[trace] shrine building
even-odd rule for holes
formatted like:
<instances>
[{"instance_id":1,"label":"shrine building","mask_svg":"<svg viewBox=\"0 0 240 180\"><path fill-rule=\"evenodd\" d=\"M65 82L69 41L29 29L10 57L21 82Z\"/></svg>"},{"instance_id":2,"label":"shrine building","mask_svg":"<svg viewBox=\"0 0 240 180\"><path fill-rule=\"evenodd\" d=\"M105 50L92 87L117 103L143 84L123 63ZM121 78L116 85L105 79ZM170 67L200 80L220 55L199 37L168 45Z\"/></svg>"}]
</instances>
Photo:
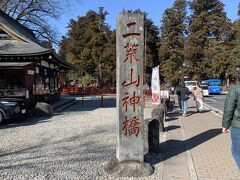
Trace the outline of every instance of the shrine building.
<instances>
[{"instance_id":1,"label":"shrine building","mask_svg":"<svg viewBox=\"0 0 240 180\"><path fill-rule=\"evenodd\" d=\"M60 89L62 76L70 70L74 69L75 67L56 54L53 49L44 48L37 39L32 31L19 23L2 11L0 9L0 96L25 99L29 106L37 103L35 102L42 101L51 103L60 98Z\"/></svg>"}]
</instances>

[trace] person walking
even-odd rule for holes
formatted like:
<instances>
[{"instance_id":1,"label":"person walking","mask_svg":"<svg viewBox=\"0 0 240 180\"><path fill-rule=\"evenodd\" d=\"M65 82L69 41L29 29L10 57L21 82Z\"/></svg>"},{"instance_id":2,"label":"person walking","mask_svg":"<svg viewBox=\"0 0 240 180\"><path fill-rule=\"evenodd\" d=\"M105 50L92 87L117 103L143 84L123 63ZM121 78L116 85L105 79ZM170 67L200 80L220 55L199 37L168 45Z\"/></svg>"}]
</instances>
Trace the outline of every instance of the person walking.
<instances>
[{"instance_id":1,"label":"person walking","mask_svg":"<svg viewBox=\"0 0 240 180\"><path fill-rule=\"evenodd\" d=\"M175 90L178 100L178 102L180 113L184 112L182 111L181 98L181 94L180 90L182 87L180 83L176 88Z\"/></svg>"},{"instance_id":2,"label":"person walking","mask_svg":"<svg viewBox=\"0 0 240 180\"><path fill-rule=\"evenodd\" d=\"M222 132L224 133L228 133L231 127L231 136L232 146L231 148L233 157L237 165L239 170L240 170L240 83L237 83L236 85L231 88L226 98L224 106L224 111L222 121Z\"/></svg>"},{"instance_id":3,"label":"person walking","mask_svg":"<svg viewBox=\"0 0 240 180\"><path fill-rule=\"evenodd\" d=\"M201 112L203 109L203 92L202 88L198 85L197 86L193 88L193 91L194 99L196 103L196 108L197 112Z\"/></svg>"},{"instance_id":4,"label":"person walking","mask_svg":"<svg viewBox=\"0 0 240 180\"><path fill-rule=\"evenodd\" d=\"M176 94L178 95L180 101L182 114L183 116L187 116L188 101L189 97L189 96L191 93L187 87L186 88L185 84L180 84L180 86L178 86L176 90Z\"/></svg>"}]
</instances>

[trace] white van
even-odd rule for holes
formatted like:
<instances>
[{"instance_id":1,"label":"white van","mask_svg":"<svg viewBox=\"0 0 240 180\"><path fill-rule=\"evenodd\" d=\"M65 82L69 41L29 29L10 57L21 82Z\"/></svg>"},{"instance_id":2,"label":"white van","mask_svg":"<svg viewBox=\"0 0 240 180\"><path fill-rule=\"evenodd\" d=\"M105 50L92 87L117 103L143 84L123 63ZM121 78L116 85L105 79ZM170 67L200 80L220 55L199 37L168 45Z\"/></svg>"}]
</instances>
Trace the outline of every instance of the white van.
<instances>
[{"instance_id":1,"label":"white van","mask_svg":"<svg viewBox=\"0 0 240 180\"><path fill-rule=\"evenodd\" d=\"M203 96L209 96L209 92L208 87L207 85L200 85L201 89L202 87Z\"/></svg>"},{"instance_id":2,"label":"white van","mask_svg":"<svg viewBox=\"0 0 240 180\"><path fill-rule=\"evenodd\" d=\"M193 88L197 86L197 81L186 81L184 82L186 87L191 91L193 90Z\"/></svg>"}]
</instances>

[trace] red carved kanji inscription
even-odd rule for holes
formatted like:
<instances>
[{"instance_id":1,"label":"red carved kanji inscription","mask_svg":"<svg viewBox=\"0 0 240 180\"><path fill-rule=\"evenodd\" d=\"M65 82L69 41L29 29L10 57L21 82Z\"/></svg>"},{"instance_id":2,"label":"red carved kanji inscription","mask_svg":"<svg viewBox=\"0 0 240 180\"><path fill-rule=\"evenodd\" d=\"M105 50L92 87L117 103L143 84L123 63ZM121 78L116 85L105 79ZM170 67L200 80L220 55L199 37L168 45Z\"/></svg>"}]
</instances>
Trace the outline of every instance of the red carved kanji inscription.
<instances>
[{"instance_id":1,"label":"red carved kanji inscription","mask_svg":"<svg viewBox=\"0 0 240 180\"><path fill-rule=\"evenodd\" d=\"M134 74L133 75L133 70L131 67L131 72L130 76L131 75L129 84L128 82L127 84L126 79L122 84L123 87L126 87L130 85L135 84L137 88L139 86L141 78L139 74L137 78L134 82L133 78Z\"/></svg>"},{"instance_id":2,"label":"red carved kanji inscription","mask_svg":"<svg viewBox=\"0 0 240 180\"><path fill-rule=\"evenodd\" d=\"M133 135L138 136L140 127L139 127L141 123L139 119L139 117L138 119L135 115L132 119L128 119L126 115L125 117L125 121L123 122L123 126L122 131L123 131L125 136L128 136Z\"/></svg>"},{"instance_id":3,"label":"red carved kanji inscription","mask_svg":"<svg viewBox=\"0 0 240 180\"><path fill-rule=\"evenodd\" d=\"M132 98L130 95L129 97L129 93L126 93L126 95L122 100L122 105L124 108L126 113L128 111L128 107L129 105L132 106L133 110L134 113L136 110L136 106L140 104L140 96L136 96L136 92L134 90Z\"/></svg>"},{"instance_id":4,"label":"red carved kanji inscription","mask_svg":"<svg viewBox=\"0 0 240 180\"><path fill-rule=\"evenodd\" d=\"M126 50L126 57L124 61L125 62L130 61L131 64L133 62L133 58L136 62L140 62L140 60L138 56L138 51L137 49L139 45L134 43L135 44L131 44L127 43L128 44L124 47Z\"/></svg>"}]
</instances>

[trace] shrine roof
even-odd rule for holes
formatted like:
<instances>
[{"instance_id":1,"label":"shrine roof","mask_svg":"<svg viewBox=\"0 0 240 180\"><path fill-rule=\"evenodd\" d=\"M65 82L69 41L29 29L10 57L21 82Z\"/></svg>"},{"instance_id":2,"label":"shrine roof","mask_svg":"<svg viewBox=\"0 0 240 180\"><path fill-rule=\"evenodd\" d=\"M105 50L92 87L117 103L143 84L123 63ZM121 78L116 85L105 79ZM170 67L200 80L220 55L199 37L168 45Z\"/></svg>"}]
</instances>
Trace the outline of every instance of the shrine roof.
<instances>
[{"instance_id":1,"label":"shrine roof","mask_svg":"<svg viewBox=\"0 0 240 180\"><path fill-rule=\"evenodd\" d=\"M20 67L25 66L33 63L29 62L1 62L1 64L0 62L1 66L19 66Z\"/></svg>"},{"instance_id":2,"label":"shrine roof","mask_svg":"<svg viewBox=\"0 0 240 180\"><path fill-rule=\"evenodd\" d=\"M0 11L0 56L26 56L47 55L52 56L52 59L56 62L57 62L65 69L75 69L75 67L71 64L61 57L57 55L53 49L46 48L42 46L40 42L35 36L33 32L28 28L24 26L1 10Z\"/></svg>"},{"instance_id":3,"label":"shrine roof","mask_svg":"<svg viewBox=\"0 0 240 180\"><path fill-rule=\"evenodd\" d=\"M35 55L47 53L52 51L51 49L47 49L40 46L32 43L28 43L20 41L12 40L7 40L1 41L0 39L0 56L4 56L11 55L11 56L18 55Z\"/></svg>"}]
</instances>

